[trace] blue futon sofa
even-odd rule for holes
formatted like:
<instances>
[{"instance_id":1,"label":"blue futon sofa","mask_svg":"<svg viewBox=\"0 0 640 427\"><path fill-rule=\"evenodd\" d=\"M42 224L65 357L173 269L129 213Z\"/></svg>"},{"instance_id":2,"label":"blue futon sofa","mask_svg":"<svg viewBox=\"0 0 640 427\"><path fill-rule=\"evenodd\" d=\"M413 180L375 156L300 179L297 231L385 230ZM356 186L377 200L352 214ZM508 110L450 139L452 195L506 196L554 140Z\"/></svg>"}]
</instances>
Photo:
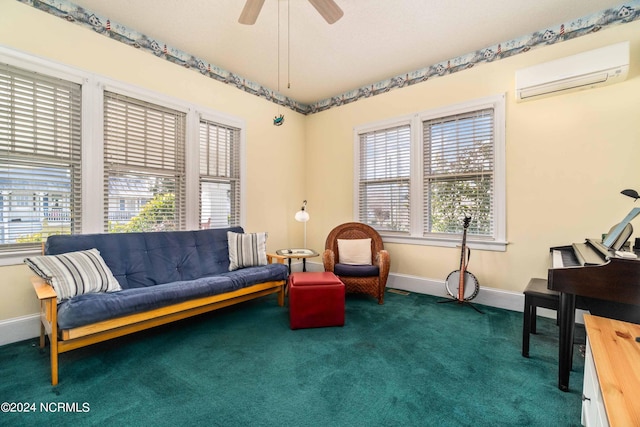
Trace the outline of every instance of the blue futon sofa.
<instances>
[{"instance_id":1,"label":"blue futon sofa","mask_svg":"<svg viewBox=\"0 0 640 427\"><path fill-rule=\"evenodd\" d=\"M41 326L40 347L45 346L45 335L50 336L52 384L58 384L58 354L81 347L270 294L277 293L279 306L284 305L284 291L288 270L279 258L277 263L270 263L230 270L228 232L244 233L241 227L232 228L188 231L50 236L45 244L45 255L56 255L96 249L117 281L121 291L84 293L60 301L53 287L42 277L34 277L33 282L41 307Z\"/></svg>"}]
</instances>

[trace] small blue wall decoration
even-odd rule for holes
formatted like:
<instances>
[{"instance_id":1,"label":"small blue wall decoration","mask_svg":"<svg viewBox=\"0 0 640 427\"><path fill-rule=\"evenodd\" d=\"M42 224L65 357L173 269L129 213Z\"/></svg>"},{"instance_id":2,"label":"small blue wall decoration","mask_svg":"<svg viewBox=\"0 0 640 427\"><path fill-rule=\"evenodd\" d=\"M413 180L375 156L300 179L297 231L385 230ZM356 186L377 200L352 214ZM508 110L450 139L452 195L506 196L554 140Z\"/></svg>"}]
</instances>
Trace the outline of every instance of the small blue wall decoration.
<instances>
[{"instance_id":1,"label":"small blue wall decoration","mask_svg":"<svg viewBox=\"0 0 640 427\"><path fill-rule=\"evenodd\" d=\"M275 116L273 120L273 125L277 126L281 126L284 122L284 115L282 114L278 115L280 116Z\"/></svg>"}]
</instances>

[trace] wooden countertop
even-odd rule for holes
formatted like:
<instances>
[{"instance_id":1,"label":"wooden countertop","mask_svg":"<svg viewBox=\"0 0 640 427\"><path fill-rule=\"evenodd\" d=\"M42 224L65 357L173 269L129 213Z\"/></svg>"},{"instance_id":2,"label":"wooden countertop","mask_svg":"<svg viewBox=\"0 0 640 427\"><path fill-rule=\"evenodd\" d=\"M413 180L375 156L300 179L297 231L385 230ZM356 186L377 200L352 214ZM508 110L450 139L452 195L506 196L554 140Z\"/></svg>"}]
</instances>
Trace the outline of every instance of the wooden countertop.
<instances>
[{"instance_id":1,"label":"wooden countertop","mask_svg":"<svg viewBox=\"0 0 640 427\"><path fill-rule=\"evenodd\" d=\"M640 337L640 325L591 315L584 315L584 321L591 348L608 419L611 426L640 426L640 342L636 342L636 337Z\"/></svg>"}]
</instances>

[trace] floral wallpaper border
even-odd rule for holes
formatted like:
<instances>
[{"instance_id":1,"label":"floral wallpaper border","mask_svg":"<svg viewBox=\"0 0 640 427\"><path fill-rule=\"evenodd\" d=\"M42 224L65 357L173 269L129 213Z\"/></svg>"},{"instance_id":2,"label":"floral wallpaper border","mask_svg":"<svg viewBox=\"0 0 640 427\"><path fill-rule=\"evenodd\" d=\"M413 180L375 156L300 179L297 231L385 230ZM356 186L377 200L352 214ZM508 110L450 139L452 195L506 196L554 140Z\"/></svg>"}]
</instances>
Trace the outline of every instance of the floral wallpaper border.
<instances>
[{"instance_id":1,"label":"floral wallpaper border","mask_svg":"<svg viewBox=\"0 0 640 427\"><path fill-rule=\"evenodd\" d=\"M176 64L193 70L209 77L303 114L312 114L435 78L467 69L481 63L494 61L528 51L532 49L568 40L595 32L611 26L627 23L640 19L640 0L632 0L613 8L501 43L433 65L403 74L322 100L309 105L300 103L273 90L209 63L188 53L172 47L161 41L149 37L134 30L113 22L107 17L98 15L66 0L17 0L20 2L64 19L89 28L98 33L165 59Z\"/></svg>"}]
</instances>

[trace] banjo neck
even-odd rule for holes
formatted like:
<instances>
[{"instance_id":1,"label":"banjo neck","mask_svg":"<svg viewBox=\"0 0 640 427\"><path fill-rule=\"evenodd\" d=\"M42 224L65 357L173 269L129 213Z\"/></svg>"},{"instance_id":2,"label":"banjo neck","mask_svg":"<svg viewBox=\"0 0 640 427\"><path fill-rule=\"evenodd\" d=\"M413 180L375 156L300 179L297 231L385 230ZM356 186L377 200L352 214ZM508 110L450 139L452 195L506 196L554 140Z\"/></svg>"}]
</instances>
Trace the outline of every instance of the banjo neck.
<instances>
[{"instance_id":1,"label":"banjo neck","mask_svg":"<svg viewBox=\"0 0 640 427\"><path fill-rule=\"evenodd\" d=\"M465 291L464 287L466 263L466 245L467 229L470 223L471 217L465 215L464 224L462 244L460 262L460 266L459 270L460 272L459 276L458 297L458 301L460 302L464 301L464 297Z\"/></svg>"}]
</instances>

